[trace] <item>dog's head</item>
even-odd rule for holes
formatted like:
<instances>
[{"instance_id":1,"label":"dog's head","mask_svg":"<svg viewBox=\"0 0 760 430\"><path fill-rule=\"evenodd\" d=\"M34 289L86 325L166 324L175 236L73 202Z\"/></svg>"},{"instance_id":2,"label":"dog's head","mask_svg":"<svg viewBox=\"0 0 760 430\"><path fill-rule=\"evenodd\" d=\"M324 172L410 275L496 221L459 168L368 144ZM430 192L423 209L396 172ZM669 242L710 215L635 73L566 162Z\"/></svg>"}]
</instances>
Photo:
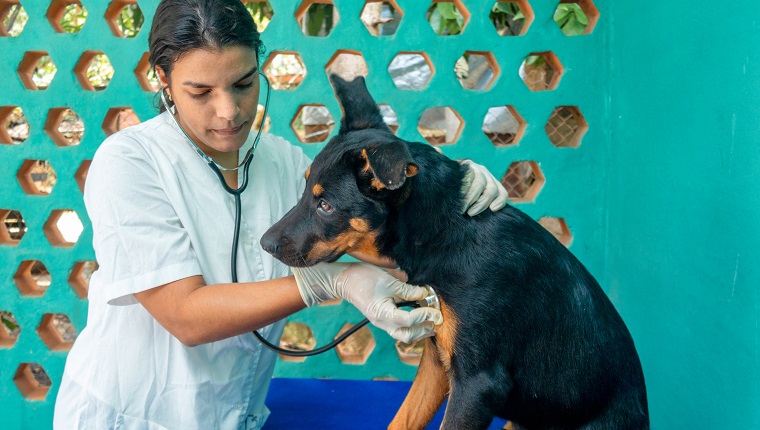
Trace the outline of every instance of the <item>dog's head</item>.
<instances>
[{"instance_id":1,"label":"dog's head","mask_svg":"<svg viewBox=\"0 0 760 430\"><path fill-rule=\"evenodd\" d=\"M418 167L414 162L405 141L393 135L384 122L377 106L368 91L362 76L348 83L334 74L331 78L343 112L340 131L316 157L305 175L307 183L303 194L296 206L266 232L261 240L262 248L289 266L302 267L322 262L331 262L348 252L358 251L368 256L379 256L379 240L383 233L383 226L389 211L388 200L397 200L409 185L409 178L418 173Z\"/></svg>"}]
</instances>

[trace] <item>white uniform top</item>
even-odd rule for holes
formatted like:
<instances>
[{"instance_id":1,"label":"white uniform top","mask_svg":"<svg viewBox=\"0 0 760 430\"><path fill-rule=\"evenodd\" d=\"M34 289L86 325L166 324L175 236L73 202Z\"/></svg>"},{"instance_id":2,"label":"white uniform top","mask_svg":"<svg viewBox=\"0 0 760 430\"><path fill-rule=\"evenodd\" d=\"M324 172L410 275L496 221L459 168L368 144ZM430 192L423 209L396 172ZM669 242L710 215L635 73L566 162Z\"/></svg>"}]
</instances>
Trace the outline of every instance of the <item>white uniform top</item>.
<instances>
[{"instance_id":1,"label":"white uniform top","mask_svg":"<svg viewBox=\"0 0 760 430\"><path fill-rule=\"evenodd\" d=\"M268 415L264 401L277 357L249 334L187 348L159 324L136 300L133 294L193 275L202 275L207 285L231 282L230 261L235 209L233 196L225 192L215 174L194 151L166 112L148 121L110 136L98 149L89 170L84 198L94 235L93 243L99 267L90 280L88 320L68 356L55 408L54 427L58 429L218 429L259 428ZM264 232L296 203L305 185L303 175L310 162L301 149L276 136L263 133L251 166L248 186L242 196L242 216L237 266L239 282L268 280L289 275L289 268L263 251L258 243ZM272 342L278 345L284 324L282 320L259 331ZM239 154L245 154L255 140L252 132Z\"/></svg>"}]
</instances>

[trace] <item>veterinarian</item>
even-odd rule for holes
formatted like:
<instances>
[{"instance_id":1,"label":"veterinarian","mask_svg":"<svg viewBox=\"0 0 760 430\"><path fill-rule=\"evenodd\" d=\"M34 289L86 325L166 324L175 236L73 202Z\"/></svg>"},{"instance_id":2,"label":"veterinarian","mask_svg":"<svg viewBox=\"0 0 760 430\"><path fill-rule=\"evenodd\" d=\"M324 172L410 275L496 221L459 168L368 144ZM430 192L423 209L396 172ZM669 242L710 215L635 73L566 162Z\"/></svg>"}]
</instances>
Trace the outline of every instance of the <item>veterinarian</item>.
<instances>
[{"instance_id":1,"label":"veterinarian","mask_svg":"<svg viewBox=\"0 0 760 430\"><path fill-rule=\"evenodd\" d=\"M55 407L54 429L257 429L269 414L264 402L277 355L264 347L249 332L257 330L272 343L279 343L286 316L334 297L348 300L372 322L398 340L411 341L433 335L434 324L443 321L439 310L424 307L409 312L396 308L394 301L423 299L427 289L403 283L375 266L363 263L333 263L292 270L261 250L258 238L295 204L305 188L304 173L311 162L301 149L274 135L261 134L250 169L250 178L243 178L242 167L258 136L252 129L264 81L257 74L263 46L253 21L240 0L162 0L155 13L149 37L150 61L158 76L169 107L150 120L109 136L96 152L88 174L84 200L93 231L93 243L99 267L90 280L88 321L69 353ZM502 208L506 201L506 190L481 166L469 164L469 186L462 195L469 212ZM247 179L242 205L237 264L238 283L232 282L230 271L231 246L235 215L235 198L224 190L220 177L234 190ZM217 176L204 157L225 168Z\"/></svg>"}]
</instances>

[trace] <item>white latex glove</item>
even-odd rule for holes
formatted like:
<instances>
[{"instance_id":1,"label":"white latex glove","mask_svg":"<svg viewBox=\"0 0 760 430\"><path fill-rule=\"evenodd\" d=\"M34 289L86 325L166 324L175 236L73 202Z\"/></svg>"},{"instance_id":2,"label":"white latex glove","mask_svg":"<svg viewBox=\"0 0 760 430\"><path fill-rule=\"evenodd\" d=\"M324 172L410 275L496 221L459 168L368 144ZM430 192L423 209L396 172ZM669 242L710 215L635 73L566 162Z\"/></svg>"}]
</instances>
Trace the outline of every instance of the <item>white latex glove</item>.
<instances>
[{"instance_id":1,"label":"white latex glove","mask_svg":"<svg viewBox=\"0 0 760 430\"><path fill-rule=\"evenodd\" d=\"M508 198L508 192L498 180L483 166L475 163L469 160L463 160L459 162L468 168L464 178L463 179L461 192L463 196L464 205L462 211L471 216L475 216L488 208L495 212L501 209L506 205Z\"/></svg>"},{"instance_id":2,"label":"white latex glove","mask_svg":"<svg viewBox=\"0 0 760 430\"><path fill-rule=\"evenodd\" d=\"M314 266L305 268L292 268L301 295L307 306L313 306L326 300L340 298L347 300L368 318L371 323L389 333L395 339L407 343L434 335L434 326L443 323L443 317L439 310L427 306L407 311L398 308L395 303L399 301L414 301L422 299L428 295L428 289L404 283L377 267L361 263L320 263Z\"/></svg>"}]
</instances>

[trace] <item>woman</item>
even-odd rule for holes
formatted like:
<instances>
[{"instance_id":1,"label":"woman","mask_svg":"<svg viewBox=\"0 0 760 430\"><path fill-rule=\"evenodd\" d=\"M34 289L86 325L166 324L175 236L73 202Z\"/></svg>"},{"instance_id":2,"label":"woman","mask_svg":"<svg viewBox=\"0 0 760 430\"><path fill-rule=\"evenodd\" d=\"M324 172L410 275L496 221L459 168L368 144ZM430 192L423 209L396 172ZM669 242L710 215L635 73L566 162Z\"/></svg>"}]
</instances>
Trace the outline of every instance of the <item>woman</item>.
<instances>
[{"instance_id":1,"label":"woman","mask_svg":"<svg viewBox=\"0 0 760 430\"><path fill-rule=\"evenodd\" d=\"M217 177L186 139L190 138L204 154L223 167L235 169L253 145L256 133L251 133L260 94L258 67L263 46L254 24L240 0L162 0L155 14L149 38L150 60L160 80L170 109L150 120L110 136L98 150L90 167L84 200L93 228L93 243L99 265L90 282L88 322L68 356L55 410L55 429L94 428L163 429L260 428L269 413L263 404L277 355L263 348L249 332L256 329L273 344L279 341L286 316L330 298L344 298L396 339L410 341L432 335L434 324L443 321L439 310L422 308L407 312L394 307L393 300L416 300L425 297L426 289L404 283L368 264L324 264L292 271L262 251L257 241L267 228L294 206L305 185L303 174L311 161L299 149L279 137L263 134L251 165L249 183L242 196L242 218L237 262L239 283L233 283L228 269L235 212L234 198L224 191ZM477 165L469 169L477 179L468 194L480 195L472 209L499 208L505 204L506 192ZM238 170L223 170L223 179L234 189L242 178Z\"/></svg>"}]
</instances>

